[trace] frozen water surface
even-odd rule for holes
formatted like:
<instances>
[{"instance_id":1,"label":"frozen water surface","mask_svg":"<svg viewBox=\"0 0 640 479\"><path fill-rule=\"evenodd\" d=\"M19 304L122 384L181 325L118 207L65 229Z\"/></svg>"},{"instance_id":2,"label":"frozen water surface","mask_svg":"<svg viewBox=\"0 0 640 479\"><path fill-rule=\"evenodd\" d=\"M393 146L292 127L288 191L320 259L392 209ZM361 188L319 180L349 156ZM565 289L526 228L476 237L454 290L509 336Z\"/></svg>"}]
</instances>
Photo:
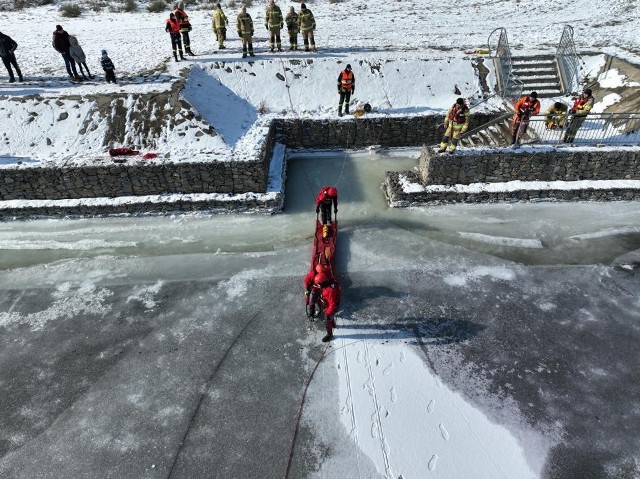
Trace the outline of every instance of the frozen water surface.
<instances>
[{"instance_id":1,"label":"frozen water surface","mask_svg":"<svg viewBox=\"0 0 640 479\"><path fill-rule=\"evenodd\" d=\"M9 268L70 257L109 254L140 256L205 253L258 252L274 251L284 246L309 242L314 225L313 204L317 191L325 184L337 185L340 196L339 218L343 229L381 220L392 227L439 241L529 264L583 264L608 263L618 256L637 247L640 237L640 210L635 202L589 203L529 203L431 206L422 208L388 209L381 187L385 171L405 171L417 168L419 150L374 150L362 152L292 154L288 163L284 213L272 216L250 215L208 215L204 214L149 217L127 217L69 220L43 220L0 224L0 249L6 251L0 262L0 267Z\"/></svg>"},{"instance_id":2,"label":"frozen water surface","mask_svg":"<svg viewBox=\"0 0 640 479\"><path fill-rule=\"evenodd\" d=\"M402 210L387 208L380 186L386 170L409 170L417 166L418 150L293 154L288 162L285 211L276 215L189 215L8 222L0 224L0 367L4 394L0 400L0 477L95 477L95 471L106 471L104 477L211 477L212 471L225 471L225 477L281 477L291 456L291 478L458 477L549 477L638 478L640 417L636 403L640 391L637 319L640 315L639 282L636 272L640 213L636 203L551 203L435 206ZM344 291L335 340L325 353L308 392L295 445L291 441L305 380L323 353L321 323L306 326L301 281L308 268L314 222L314 194L325 184L337 184L340 193L338 267ZM618 257L624 257L624 268L609 266Z\"/></svg>"}]
</instances>

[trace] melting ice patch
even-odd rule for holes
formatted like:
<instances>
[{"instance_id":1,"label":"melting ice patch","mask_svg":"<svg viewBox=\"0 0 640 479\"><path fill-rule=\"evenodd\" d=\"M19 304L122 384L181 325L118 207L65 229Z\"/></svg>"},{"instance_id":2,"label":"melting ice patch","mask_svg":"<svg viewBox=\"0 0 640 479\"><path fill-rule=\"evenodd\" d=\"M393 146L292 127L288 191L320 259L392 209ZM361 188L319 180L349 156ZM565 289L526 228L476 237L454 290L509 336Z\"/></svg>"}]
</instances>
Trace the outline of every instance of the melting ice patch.
<instances>
[{"instance_id":1,"label":"melting ice patch","mask_svg":"<svg viewBox=\"0 0 640 479\"><path fill-rule=\"evenodd\" d=\"M64 284L54 295L57 299L45 310L27 314L23 314L15 312L0 312L0 327L6 327L13 324L24 324L30 326L33 331L41 330L48 322L58 320L72 318L80 314L89 314L102 316L111 311L111 304L105 304L105 300L114 293L106 289L102 289L96 290L95 285L89 284L83 285L74 292L69 290L70 294L63 296L60 291L67 291L68 285Z\"/></svg>"},{"instance_id":2,"label":"melting ice patch","mask_svg":"<svg viewBox=\"0 0 640 479\"><path fill-rule=\"evenodd\" d=\"M469 280L475 280L484 277L500 280L509 281L513 280L516 276L514 271L504 266L482 266L480 267L476 267L459 274L453 274L445 276L443 279L445 283L451 286L465 286Z\"/></svg>"},{"instance_id":3,"label":"melting ice patch","mask_svg":"<svg viewBox=\"0 0 640 479\"><path fill-rule=\"evenodd\" d=\"M0 249L13 250L72 250L85 251L97 249L113 248L136 247L138 243L131 241L108 241L100 239L88 239L66 242L51 240L27 240L5 239L0 242Z\"/></svg>"},{"instance_id":4,"label":"melting ice patch","mask_svg":"<svg viewBox=\"0 0 640 479\"><path fill-rule=\"evenodd\" d=\"M428 477L487 479L537 478L541 472L533 469L525 457L525 449L507 429L493 422L461 396L444 385L425 365L413 348L401 341L380 342L361 338L376 335L379 331L358 330L357 338L336 338L335 360L339 383L340 418L355 446L370 458L379 473L384 477L422 478ZM348 331L348 327L338 331Z\"/></svg>"},{"instance_id":5,"label":"melting ice patch","mask_svg":"<svg viewBox=\"0 0 640 479\"><path fill-rule=\"evenodd\" d=\"M542 249L543 245L539 239L528 239L496 236L483 234L479 233L459 232L459 236L479 242L504 246L537 249Z\"/></svg>"},{"instance_id":6,"label":"melting ice patch","mask_svg":"<svg viewBox=\"0 0 640 479\"><path fill-rule=\"evenodd\" d=\"M163 284L163 281L159 281L153 285L149 286L135 287L133 294L128 297L126 301L128 303L132 301L137 301L143 304L147 310L153 309L156 305L155 297L160 290Z\"/></svg>"},{"instance_id":7,"label":"melting ice patch","mask_svg":"<svg viewBox=\"0 0 640 479\"><path fill-rule=\"evenodd\" d=\"M229 280L221 282L221 286L227 288L227 299L231 300L240 298L246 294L248 289L248 281L266 277L267 275L266 271L262 270L245 270L233 276Z\"/></svg>"}]
</instances>

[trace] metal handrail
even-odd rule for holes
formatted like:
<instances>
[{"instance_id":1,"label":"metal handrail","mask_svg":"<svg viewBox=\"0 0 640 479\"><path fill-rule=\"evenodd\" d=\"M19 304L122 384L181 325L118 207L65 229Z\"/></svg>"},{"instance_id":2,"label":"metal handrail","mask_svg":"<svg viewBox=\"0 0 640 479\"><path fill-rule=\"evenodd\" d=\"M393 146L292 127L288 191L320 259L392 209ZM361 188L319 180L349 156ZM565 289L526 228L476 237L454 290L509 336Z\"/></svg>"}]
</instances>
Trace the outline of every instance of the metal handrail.
<instances>
[{"instance_id":1,"label":"metal handrail","mask_svg":"<svg viewBox=\"0 0 640 479\"><path fill-rule=\"evenodd\" d=\"M494 58L496 58L499 66L497 73L502 87L501 91L504 98L516 98L520 96L522 92L523 86L522 82L513 75L513 62L506 30L503 26L492 31L488 38L487 43L489 51L492 52L491 43L491 39L496 32L499 32L499 35Z\"/></svg>"},{"instance_id":2,"label":"metal handrail","mask_svg":"<svg viewBox=\"0 0 640 479\"><path fill-rule=\"evenodd\" d=\"M601 146L612 145L620 146L624 145L633 146L640 146L640 113L592 113L586 116L569 115L564 117L564 121L560 118L559 124L549 128L547 115L543 114L530 117L526 131L522 139L522 144L539 145L555 145L562 144L587 145L597 145ZM483 130L502 122L514 114L507 113L493 121L465 134L461 138L479 134ZM506 127L501 135L504 141L501 145L494 143L487 146L504 146L510 144L511 133Z\"/></svg>"},{"instance_id":3,"label":"metal handrail","mask_svg":"<svg viewBox=\"0 0 640 479\"><path fill-rule=\"evenodd\" d=\"M559 70L562 84L565 93L572 91L578 91L580 86L580 75L581 59L576 50L573 38L574 28L569 25L565 25L557 48L556 55Z\"/></svg>"}]
</instances>

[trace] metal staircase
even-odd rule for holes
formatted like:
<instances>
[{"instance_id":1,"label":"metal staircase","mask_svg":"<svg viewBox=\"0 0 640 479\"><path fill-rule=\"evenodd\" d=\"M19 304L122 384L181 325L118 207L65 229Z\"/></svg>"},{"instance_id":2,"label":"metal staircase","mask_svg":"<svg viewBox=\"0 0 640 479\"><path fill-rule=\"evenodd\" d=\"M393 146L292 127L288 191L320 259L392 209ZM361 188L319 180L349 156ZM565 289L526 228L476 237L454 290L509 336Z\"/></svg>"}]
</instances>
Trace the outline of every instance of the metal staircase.
<instances>
[{"instance_id":1,"label":"metal staircase","mask_svg":"<svg viewBox=\"0 0 640 479\"><path fill-rule=\"evenodd\" d=\"M538 92L538 97L542 98L555 97L563 94L563 89L561 83L556 57L551 55L547 56L512 57L512 75L522 83L524 94L534 91Z\"/></svg>"}]
</instances>

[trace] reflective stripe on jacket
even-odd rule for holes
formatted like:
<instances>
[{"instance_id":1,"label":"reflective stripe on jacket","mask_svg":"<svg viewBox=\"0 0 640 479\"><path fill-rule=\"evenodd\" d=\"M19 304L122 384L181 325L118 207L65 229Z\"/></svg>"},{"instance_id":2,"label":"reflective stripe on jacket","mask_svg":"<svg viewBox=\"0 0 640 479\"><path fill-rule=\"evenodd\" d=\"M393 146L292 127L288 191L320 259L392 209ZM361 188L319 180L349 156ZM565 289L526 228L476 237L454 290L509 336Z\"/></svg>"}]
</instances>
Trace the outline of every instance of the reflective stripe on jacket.
<instances>
[{"instance_id":1,"label":"reflective stripe on jacket","mask_svg":"<svg viewBox=\"0 0 640 479\"><path fill-rule=\"evenodd\" d=\"M273 5L267 9L266 17L265 20L265 24L270 28L274 28L279 27L283 23L283 19L281 9L277 5Z\"/></svg>"},{"instance_id":2,"label":"reflective stripe on jacket","mask_svg":"<svg viewBox=\"0 0 640 479\"><path fill-rule=\"evenodd\" d=\"M225 15L221 9L216 9L213 14L213 20L212 18L213 28L224 28L227 23L228 25L228 21Z\"/></svg>"},{"instance_id":3,"label":"reflective stripe on jacket","mask_svg":"<svg viewBox=\"0 0 640 479\"><path fill-rule=\"evenodd\" d=\"M355 83L355 78L353 72L348 72L344 69L339 76L339 80L340 86L343 90L347 91L351 90Z\"/></svg>"},{"instance_id":4,"label":"reflective stripe on jacket","mask_svg":"<svg viewBox=\"0 0 640 479\"><path fill-rule=\"evenodd\" d=\"M299 14L299 28L303 31L315 30L316 26L314 17L312 13L309 9L303 9Z\"/></svg>"}]
</instances>

